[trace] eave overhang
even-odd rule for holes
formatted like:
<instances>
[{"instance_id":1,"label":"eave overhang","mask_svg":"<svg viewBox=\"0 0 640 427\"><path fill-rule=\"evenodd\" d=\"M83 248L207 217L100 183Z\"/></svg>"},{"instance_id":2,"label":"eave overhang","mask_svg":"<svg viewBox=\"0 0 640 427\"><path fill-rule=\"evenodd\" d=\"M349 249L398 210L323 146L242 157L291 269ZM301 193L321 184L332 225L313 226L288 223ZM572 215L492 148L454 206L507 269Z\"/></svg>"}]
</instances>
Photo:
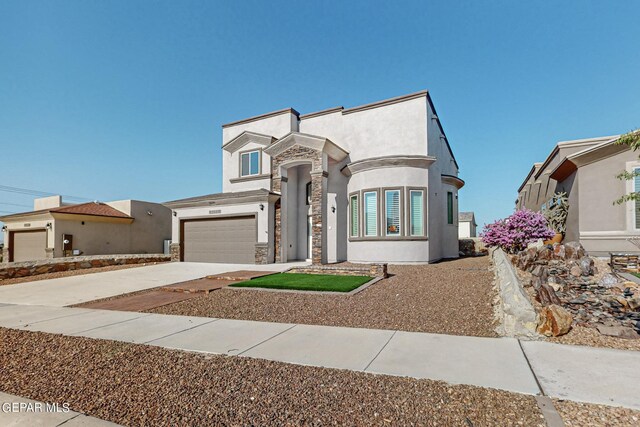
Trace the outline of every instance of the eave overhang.
<instances>
[{"instance_id":1,"label":"eave overhang","mask_svg":"<svg viewBox=\"0 0 640 427\"><path fill-rule=\"evenodd\" d=\"M286 150L296 145L305 147L324 152L330 157L337 161L343 161L349 154L349 152L343 149L325 137L301 133L299 132L290 132L290 133L279 139L268 147L264 149L265 153L273 157L277 156Z\"/></svg>"},{"instance_id":2,"label":"eave overhang","mask_svg":"<svg viewBox=\"0 0 640 427\"><path fill-rule=\"evenodd\" d=\"M457 177L452 175L443 174L442 173L441 178L442 183L448 184L454 186L458 189L461 189L465 184L465 182L461 179Z\"/></svg>"},{"instance_id":3,"label":"eave overhang","mask_svg":"<svg viewBox=\"0 0 640 427\"><path fill-rule=\"evenodd\" d=\"M417 155L395 155L393 156L387 156L364 159L348 164L341 169L342 174L346 176L350 176L357 173L373 169L393 167L404 167L427 168L436 161L436 158L431 156Z\"/></svg>"},{"instance_id":4,"label":"eave overhang","mask_svg":"<svg viewBox=\"0 0 640 427\"><path fill-rule=\"evenodd\" d=\"M254 190L239 192L235 192L219 193L183 199L162 203L170 209L209 206L255 203L263 202L270 203L274 202L281 196L278 194L265 189Z\"/></svg>"},{"instance_id":5,"label":"eave overhang","mask_svg":"<svg viewBox=\"0 0 640 427\"><path fill-rule=\"evenodd\" d=\"M234 152L238 150L244 146L252 142L260 145L267 146L271 145L277 139L274 137L269 135L252 132L248 131L244 131L239 135L234 138L221 147L228 152Z\"/></svg>"}]
</instances>

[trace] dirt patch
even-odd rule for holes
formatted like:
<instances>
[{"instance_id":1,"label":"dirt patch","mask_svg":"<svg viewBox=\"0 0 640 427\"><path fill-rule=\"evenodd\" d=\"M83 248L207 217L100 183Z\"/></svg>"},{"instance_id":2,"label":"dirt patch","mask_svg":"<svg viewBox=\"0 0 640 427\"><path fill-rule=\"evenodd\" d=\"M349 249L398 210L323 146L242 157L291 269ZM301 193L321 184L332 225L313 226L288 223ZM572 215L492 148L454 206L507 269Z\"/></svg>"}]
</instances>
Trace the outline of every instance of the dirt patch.
<instances>
[{"instance_id":1,"label":"dirt patch","mask_svg":"<svg viewBox=\"0 0 640 427\"><path fill-rule=\"evenodd\" d=\"M554 399L554 406L563 419L567 427L583 427L587 426L600 427L613 427L636 426L640 425L640 411L617 407L583 403Z\"/></svg>"},{"instance_id":2,"label":"dirt patch","mask_svg":"<svg viewBox=\"0 0 640 427\"><path fill-rule=\"evenodd\" d=\"M69 403L73 410L124 425L383 425L464 425L483 426L506 425L545 426L533 397L504 391L432 381L295 365L248 358L196 354L148 346L13 330L0 328L0 381L2 391L46 402Z\"/></svg>"},{"instance_id":3,"label":"dirt patch","mask_svg":"<svg viewBox=\"0 0 640 427\"><path fill-rule=\"evenodd\" d=\"M390 265L389 272L392 276L379 282L355 295L306 295L302 293L276 293L244 290L238 291L223 288L208 295L150 310L156 313L249 320L397 330L479 336L496 336L494 329L492 303L496 291L492 288L493 274L489 269L489 257L462 259L428 265Z\"/></svg>"},{"instance_id":4,"label":"dirt patch","mask_svg":"<svg viewBox=\"0 0 640 427\"><path fill-rule=\"evenodd\" d=\"M162 264L160 263L153 263L149 264L137 264L117 265L84 269L72 270L50 273L46 273L32 276L0 280L0 286L21 283L52 279L81 275L84 275L109 271L111 271L141 267L151 265Z\"/></svg>"}]
</instances>

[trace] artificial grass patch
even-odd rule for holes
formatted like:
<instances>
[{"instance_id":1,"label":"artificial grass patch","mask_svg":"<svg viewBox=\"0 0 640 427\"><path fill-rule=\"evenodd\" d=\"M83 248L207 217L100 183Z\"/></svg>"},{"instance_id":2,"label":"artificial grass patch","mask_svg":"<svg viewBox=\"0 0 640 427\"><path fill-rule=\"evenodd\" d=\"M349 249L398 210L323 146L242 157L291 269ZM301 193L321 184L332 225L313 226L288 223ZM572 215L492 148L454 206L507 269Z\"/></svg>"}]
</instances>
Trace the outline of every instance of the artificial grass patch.
<instances>
[{"instance_id":1,"label":"artificial grass patch","mask_svg":"<svg viewBox=\"0 0 640 427\"><path fill-rule=\"evenodd\" d=\"M365 276L346 276L294 273L281 273L255 278L251 280L232 284L228 286L237 287L252 287L277 289L316 291L349 292L371 280L371 277Z\"/></svg>"}]
</instances>

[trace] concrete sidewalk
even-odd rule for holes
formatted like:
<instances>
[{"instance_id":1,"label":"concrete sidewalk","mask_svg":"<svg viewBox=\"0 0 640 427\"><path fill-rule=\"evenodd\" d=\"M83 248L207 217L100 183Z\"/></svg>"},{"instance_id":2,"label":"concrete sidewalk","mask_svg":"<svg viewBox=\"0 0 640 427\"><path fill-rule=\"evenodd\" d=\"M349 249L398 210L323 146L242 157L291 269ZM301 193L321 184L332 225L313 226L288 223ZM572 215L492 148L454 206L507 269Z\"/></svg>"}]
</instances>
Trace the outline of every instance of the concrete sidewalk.
<instances>
[{"instance_id":1,"label":"concrete sidewalk","mask_svg":"<svg viewBox=\"0 0 640 427\"><path fill-rule=\"evenodd\" d=\"M5 305L0 307L0 326L12 328L129 342L197 352L245 356L289 363L446 381L455 384L468 384L534 395L541 394L564 399L640 409L640 399L636 391L640 378L640 372L632 367L640 365L640 352L601 349L536 342L523 342L510 338L486 338L381 330L261 322L58 307Z\"/></svg>"},{"instance_id":2,"label":"concrete sidewalk","mask_svg":"<svg viewBox=\"0 0 640 427\"><path fill-rule=\"evenodd\" d=\"M246 269L246 264L227 264L175 262L112 271L15 284L11 285L0 286L0 302L7 303L34 305L67 306L128 293L196 279L211 275ZM280 272L288 269L296 265L304 265L308 263L284 263L280 264L257 265L250 267L254 270Z\"/></svg>"},{"instance_id":3,"label":"concrete sidewalk","mask_svg":"<svg viewBox=\"0 0 640 427\"><path fill-rule=\"evenodd\" d=\"M113 423L89 416L64 408L61 404L57 406L52 405L47 408L47 404L37 401L1 392L0 393L0 425L5 427L22 426L32 426L55 427L63 425L66 427L82 426L93 427L116 427L120 425Z\"/></svg>"}]
</instances>

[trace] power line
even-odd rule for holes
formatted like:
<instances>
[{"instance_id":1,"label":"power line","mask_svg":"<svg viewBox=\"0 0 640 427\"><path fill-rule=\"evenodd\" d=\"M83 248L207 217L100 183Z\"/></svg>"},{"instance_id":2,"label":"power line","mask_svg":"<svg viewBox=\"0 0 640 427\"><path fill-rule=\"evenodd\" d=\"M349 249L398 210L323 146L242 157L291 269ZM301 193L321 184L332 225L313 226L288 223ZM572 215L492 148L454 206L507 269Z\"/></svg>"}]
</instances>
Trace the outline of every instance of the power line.
<instances>
[{"instance_id":1,"label":"power line","mask_svg":"<svg viewBox=\"0 0 640 427\"><path fill-rule=\"evenodd\" d=\"M29 189L0 185L0 191L21 194L44 197L49 196L54 196L59 194ZM88 201L92 199L89 199L84 197L65 195L60 195L62 198L71 200L82 201Z\"/></svg>"},{"instance_id":2,"label":"power line","mask_svg":"<svg viewBox=\"0 0 640 427\"><path fill-rule=\"evenodd\" d=\"M20 207L24 207L29 208L33 207L31 205L17 204L4 202L0 202L0 205L6 205Z\"/></svg>"}]
</instances>

